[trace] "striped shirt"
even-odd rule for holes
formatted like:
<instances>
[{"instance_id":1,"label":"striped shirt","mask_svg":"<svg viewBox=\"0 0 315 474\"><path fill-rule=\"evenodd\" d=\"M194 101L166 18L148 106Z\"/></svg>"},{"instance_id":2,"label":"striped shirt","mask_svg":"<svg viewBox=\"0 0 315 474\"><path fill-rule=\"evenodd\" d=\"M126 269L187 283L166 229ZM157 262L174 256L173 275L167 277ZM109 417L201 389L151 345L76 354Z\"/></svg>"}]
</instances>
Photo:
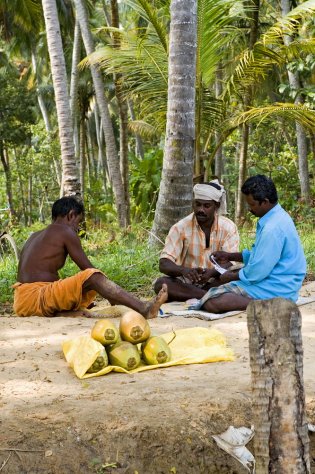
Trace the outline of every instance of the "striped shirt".
<instances>
[{"instance_id":1,"label":"striped shirt","mask_svg":"<svg viewBox=\"0 0 315 474\"><path fill-rule=\"evenodd\" d=\"M164 248L159 258L166 258L179 265L189 268L194 268L198 267L205 268L212 268L213 266L210 260L210 255L215 251L238 252L239 244L239 236L236 225L229 219L216 213L210 234L210 240L208 249L206 246L206 238L205 234L198 223L194 213L192 213L172 226L166 239Z\"/></svg>"}]
</instances>

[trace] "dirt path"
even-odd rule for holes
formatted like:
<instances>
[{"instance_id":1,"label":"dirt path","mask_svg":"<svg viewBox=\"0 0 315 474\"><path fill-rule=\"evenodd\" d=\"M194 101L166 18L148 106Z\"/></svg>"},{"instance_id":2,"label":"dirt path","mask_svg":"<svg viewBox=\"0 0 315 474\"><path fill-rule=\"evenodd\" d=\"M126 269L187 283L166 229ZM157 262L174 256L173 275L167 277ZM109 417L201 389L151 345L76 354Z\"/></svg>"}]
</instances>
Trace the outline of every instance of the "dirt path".
<instances>
[{"instance_id":1,"label":"dirt path","mask_svg":"<svg viewBox=\"0 0 315 474\"><path fill-rule=\"evenodd\" d=\"M112 373L106 376L79 381L67 365L60 350L62 341L80 335L87 334L94 322L88 319L0 317L0 474L44 473L65 474L91 473L166 474L218 474L247 472L239 463L220 450L210 436L222 432L229 426L251 425L250 376L246 315L242 314L216 322L210 322L174 317L149 321L153 332L159 334L175 329L198 326L215 327L224 333L236 356L236 360L232 362L172 367L131 375ZM303 317L304 375L309 421L315 424L315 380L314 373L315 345L315 303L300 307ZM315 294L315 281L304 288L304 293ZM315 457L315 435L311 434L312 452ZM4 448L16 448L16 451L8 451ZM252 450L252 443L247 446Z\"/></svg>"}]
</instances>

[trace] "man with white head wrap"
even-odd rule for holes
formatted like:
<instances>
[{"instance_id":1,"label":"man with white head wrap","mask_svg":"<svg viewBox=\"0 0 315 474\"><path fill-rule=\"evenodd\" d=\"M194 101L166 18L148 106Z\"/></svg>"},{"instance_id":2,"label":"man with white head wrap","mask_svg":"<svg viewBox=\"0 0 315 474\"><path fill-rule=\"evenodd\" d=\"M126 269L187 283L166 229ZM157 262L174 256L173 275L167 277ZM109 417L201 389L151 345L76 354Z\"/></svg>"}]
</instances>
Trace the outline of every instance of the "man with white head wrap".
<instances>
[{"instance_id":1,"label":"man with white head wrap","mask_svg":"<svg viewBox=\"0 0 315 474\"><path fill-rule=\"evenodd\" d=\"M196 184L193 189L194 198L193 203L193 213L176 223L170 230L165 242L165 246L160 256L160 271L166 275L156 280L154 288L157 293L164 283L168 284L168 301L185 301L191 298L201 298L209 288L220 284L219 275L210 259L210 255L215 251L238 252L239 242L239 235L235 224L222 214L226 214L226 195L224 187L216 179L208 183Z\"/></svg>"}]
</instances>

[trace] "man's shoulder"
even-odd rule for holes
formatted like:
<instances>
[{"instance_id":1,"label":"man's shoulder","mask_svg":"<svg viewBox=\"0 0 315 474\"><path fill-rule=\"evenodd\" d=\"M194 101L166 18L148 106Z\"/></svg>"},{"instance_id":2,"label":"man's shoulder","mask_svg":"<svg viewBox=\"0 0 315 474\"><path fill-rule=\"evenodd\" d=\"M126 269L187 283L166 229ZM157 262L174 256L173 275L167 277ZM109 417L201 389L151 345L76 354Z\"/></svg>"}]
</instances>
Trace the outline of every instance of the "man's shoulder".
<instances>
[{"instance_id":1,"label":"man's shoulder","mask_svg":"<svg viewBox=\"0 0 315 474\"><path fill-rule=\"evenodd\" d=\"M235 223L232 220L225 216L219 215L218 216L218 227L219 229L223 229L227 231L232 232L234 231L237 232L237 227Z\"/></svg>"},{"instance_id":2,"label":"man's shoulder","mask_svg":"<svg viewBox=\"0 0 315 474\"><path fill-rule=\"evenodd\" d=\"M171 230L174 229L186 229L187 227L187 225L192 225L194 221L194 213L192 213L187 216L176 222L171 228Z\"/></svg>"}]
</instances>

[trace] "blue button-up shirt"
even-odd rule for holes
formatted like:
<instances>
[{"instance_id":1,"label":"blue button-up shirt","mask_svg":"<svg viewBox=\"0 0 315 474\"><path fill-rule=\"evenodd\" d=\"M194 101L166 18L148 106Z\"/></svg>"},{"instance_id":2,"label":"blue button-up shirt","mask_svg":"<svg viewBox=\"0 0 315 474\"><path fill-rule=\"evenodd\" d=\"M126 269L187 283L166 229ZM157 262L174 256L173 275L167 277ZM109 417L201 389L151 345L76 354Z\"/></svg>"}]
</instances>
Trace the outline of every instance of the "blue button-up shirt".
<instances>
[{"instance_id":1,"label":"blue button-up shirt","mask_svg":"<svg viewBox=\"0 0 315 474\"><path fill-rule=\"evenodd\" d=\"M244 267L239 273L239 281L231 282L243 288L252 298L259 299L267 299L277 297L281 297L295 301L298 299L298 294L306 273L306 262L302 246L295 226L291 218L285 210L278 204L267 213L259 219L257 225L255 242L251 250L245 250L242 252Z\"/></svg>"}]
</instances>

